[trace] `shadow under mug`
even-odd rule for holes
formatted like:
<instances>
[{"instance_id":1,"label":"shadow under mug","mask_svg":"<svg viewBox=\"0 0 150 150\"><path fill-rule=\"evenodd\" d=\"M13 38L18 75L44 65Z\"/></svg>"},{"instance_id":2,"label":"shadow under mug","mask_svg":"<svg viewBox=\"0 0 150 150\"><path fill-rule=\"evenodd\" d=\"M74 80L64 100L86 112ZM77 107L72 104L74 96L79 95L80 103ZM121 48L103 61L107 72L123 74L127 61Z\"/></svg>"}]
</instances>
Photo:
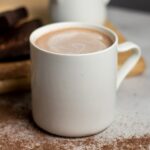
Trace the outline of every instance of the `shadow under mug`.
<instances>
[{"instance_id":1,"label":"shadow under mug","mask_svg":"<svg viewBox=\"0 0 150 150\"><path fill-rule=\"evenodd\" d=\"M141 55L141 50L137 45L131 42L126 42L122 44L118 45L118 38L116 34L108 28L75 22L68 22L64 23L58 23L44 26L34 31L30 36L32 68L32 111L34 120L38 126L51 133L62 136L75 137L88 136L100 132L109 126L113 121L115 114L116 93L122 81L135 65L138 61ZM108 35L113 40L113 44L111 46L104 50L86 54L60 54L47 51L38 47L35 43L36 40L43 35L49 32L61 29L75 28L95 29ZM117 53L122 52L129 51L130 49L133 53L118 72L117 67Z\"/></svg>"}]
</instances>

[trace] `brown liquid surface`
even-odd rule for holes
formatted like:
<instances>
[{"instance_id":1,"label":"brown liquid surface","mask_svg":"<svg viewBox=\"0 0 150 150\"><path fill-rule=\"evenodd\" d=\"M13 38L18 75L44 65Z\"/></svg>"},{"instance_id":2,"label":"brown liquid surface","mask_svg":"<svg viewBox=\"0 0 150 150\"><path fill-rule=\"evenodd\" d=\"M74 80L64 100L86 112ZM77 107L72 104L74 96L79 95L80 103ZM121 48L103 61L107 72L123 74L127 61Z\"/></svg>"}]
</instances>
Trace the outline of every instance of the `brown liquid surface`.
<instances>
[{"instance_id":1,"label":"brown liquid surface","mask_svg":"<svg viewBox=\"0 0 150 150\"><path fill-rule=\"evenodd\" d=\"M69 28L60 30L50 32L42 36L35 41L35 44L39 47L48 51L56 53L71 54L79 54L90 53L106 49L107 48L113 44L112 40L105 34L93 29L74 28Z\"/></svg>"}]
</instances>

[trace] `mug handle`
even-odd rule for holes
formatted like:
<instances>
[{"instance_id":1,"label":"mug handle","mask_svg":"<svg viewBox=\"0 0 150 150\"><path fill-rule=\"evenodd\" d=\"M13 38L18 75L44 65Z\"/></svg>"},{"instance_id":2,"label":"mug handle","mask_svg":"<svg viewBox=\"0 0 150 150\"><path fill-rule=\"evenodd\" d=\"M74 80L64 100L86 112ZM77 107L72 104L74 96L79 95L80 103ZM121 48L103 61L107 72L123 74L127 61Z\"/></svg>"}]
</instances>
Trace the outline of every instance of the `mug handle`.
<instances>
[{"instance_id":1,"label":"mug handle","mask_svg":"<svg viewBox=\"0 0 150 150\"><path fill-rule=\"evenodd\" d=\"M127 42L120 44L118 47L118 52L123 52L132 51L132 55L128 58L124 64L119 70L117 76L117 89L118 89L121 83L125 78L131 70L132 70L139 60L141 56L141 50L139 46L131 42Z\"/></svg>"}]
</instances>

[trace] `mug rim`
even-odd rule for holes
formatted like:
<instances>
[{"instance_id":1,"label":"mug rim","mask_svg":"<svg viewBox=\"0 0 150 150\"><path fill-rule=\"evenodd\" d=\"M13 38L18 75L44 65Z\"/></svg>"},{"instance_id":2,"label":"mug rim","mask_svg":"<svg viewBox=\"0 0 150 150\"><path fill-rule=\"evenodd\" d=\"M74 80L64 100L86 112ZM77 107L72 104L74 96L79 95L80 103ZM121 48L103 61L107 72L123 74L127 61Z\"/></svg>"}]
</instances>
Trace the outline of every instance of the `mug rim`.
<instances>
[{"instance_id":1,"label":"mug rim","mask_svg":"<svg viewBox=\"0 0 150 150\"><path fill-rule=\"evenodd\" d=\"M110 29L102 25L99 25L101 26L86 23L76 22L57 22L59 23L54 23L45 25L40 27L36 29L30 34L30 39L29 37L30 44L36 48L36 50L49 54L51 54L59 56L85 56L99 54L105 53L111 50L118 42L118 37L116 33ZM112 36L114 40L113 39L113 43L110 46L105 49L101 50L98 50L94 52L84 53L79 54L69 53L58 53L49 51L45 49L41 48L36 44L35 43L36 40L43 35L51 31L55 31L60 29L64 29L66 28L81 28L90 29L94 29L98 31L100 31L107 34L109 37Z\"/></svg>"}]
</instances>

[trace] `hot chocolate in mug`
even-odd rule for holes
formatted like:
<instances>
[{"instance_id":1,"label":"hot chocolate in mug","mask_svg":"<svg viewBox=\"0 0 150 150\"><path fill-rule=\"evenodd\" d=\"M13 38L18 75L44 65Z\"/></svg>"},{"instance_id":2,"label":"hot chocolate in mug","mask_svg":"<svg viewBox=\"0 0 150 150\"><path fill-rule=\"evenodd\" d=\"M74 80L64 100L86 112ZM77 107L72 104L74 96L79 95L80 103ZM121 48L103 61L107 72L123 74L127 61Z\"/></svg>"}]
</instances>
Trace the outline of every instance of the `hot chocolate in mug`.
<instances>
[{"instance_id":1,"label":"hot chocolate in mug","mask_svg":"<svg viewBox=\"0 0 150 150\"><path fill-rule=\"evenodd\" d=\"M49 10L52 21L54 22L71 21L75 21L87 23L98 25L102 24L105 22L106 18L106 9L107 5L110 0L50 0L50 6Z\"/></svg>"},{"instance_id":2,"label":"hot chocolate in mug","mask_svg":"<svg viewBox=\"0 0 150 150\"><path fill-rule=\"evenodd\" d=\"M107 28L88 24L71 22L65 23L58 23L44 26L34 31L30 36L32 68L32 111L34 120L38 126L51 133L62 136L75 137L86 136L98 133L108 127L112 122L114 118L116 109L115 107L117 90L125 77L137 63L141 55L141 51L138 45L131 42L126 42L119 45L117 36L114 32ZM67 29L72 28L93 29L105 34L111 38L113 42L111 46L103 50L84 54L73 54L55 53L39 48L35 43L36 40L44 34L62 29ZM117 57L118 52L124 52L127 51L132 51L132 54L119 71L117 68Z\"/></svg>"}]
</instances>

